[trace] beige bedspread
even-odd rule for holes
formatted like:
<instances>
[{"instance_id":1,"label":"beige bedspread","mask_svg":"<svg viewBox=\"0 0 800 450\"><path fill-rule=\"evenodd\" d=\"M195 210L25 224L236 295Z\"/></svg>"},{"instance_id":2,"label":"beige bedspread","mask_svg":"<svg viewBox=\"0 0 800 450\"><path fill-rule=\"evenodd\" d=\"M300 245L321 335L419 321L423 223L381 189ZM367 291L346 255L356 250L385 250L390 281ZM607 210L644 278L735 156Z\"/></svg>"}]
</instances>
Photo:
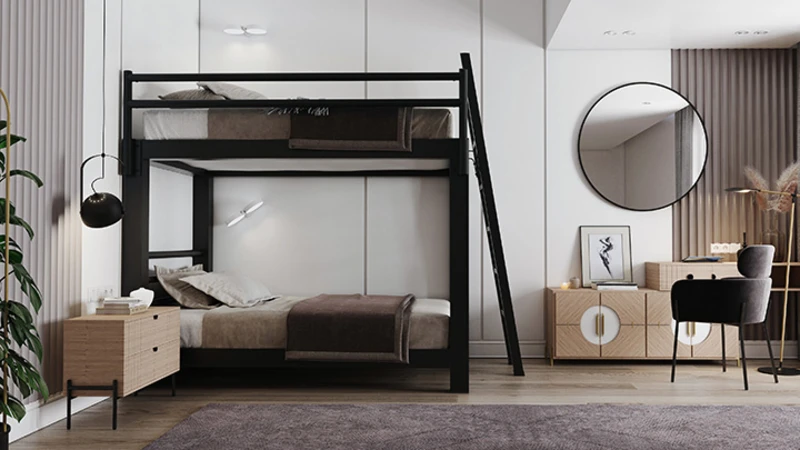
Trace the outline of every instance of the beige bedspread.
<instances>
[{"instance_id":1,"label":"beige bedspread","mask_svg":"<svg viewBox=\"0 0 800 450\"><path fill-rule=\"evenodd\" d=\"M308 297L284 296L261 305L246 309L222 307L212 310L201 310L181 309L181 346L185 348L265 349L286 349L287 328L286 323L289 310L298 302L302 301ZM409 333L409 348L414 349L445 349L448 345L449 321L449 301L441 299L418 298L412 306Z\"/></svg>"}]
</instances>

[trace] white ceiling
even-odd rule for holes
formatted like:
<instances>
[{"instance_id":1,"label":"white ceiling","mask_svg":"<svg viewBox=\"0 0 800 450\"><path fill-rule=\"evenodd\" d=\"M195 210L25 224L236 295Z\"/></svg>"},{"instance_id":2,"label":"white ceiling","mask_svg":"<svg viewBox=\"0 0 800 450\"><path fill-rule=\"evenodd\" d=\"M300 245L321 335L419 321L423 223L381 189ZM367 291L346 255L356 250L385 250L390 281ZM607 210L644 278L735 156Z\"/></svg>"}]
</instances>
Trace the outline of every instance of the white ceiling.
<instances>
[{"instance_id":1,"label":"white ceiling","mask_svg":"<svg viewBox=\"0 0 800 450\"><path fill-rule=\"evenodd\" d=\"M684 99L667 88L646 84L627 86L612 92L600 100L591 110L581 132L581 138L580 147L582 151L589 150L609 150L616 147L689 105Z\"/></svg>"},{"instance_id":2,"label":"white ceiling","mask_svg":"<svg viewBox=\"0 0 800 450\"><path fill-rule=\"evenodd\" d=\"M571 0L555 30L549 42L548 49L659 49L682 48L788 48L800 42L800 0ZM737 35L736 31L749 31L747 35ZM605 35L610 29L617 33L613 36ZM625 35L624 31L633 31L636 35ZM554 1L548 0L546 6L552 6ZM767 34L755 34L759 31L767 31Z\"/></svg>"}]
</instances>

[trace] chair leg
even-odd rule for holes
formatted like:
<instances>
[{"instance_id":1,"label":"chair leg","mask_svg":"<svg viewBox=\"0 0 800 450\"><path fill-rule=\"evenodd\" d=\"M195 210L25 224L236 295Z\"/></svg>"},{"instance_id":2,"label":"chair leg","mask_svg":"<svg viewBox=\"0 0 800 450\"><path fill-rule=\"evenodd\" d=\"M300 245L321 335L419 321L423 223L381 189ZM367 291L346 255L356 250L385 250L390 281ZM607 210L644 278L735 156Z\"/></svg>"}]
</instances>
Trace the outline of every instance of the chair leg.
<instances>
[{"instance_id":1,"label":"chair leg","mask_svg":"<svg viewBox=\"0 0 800 450\"><path fill-rule=\"evenodd\" d=\"M673 352L672 359L671 382L675 382L676 368L676 362L678 342L679 322L676 321L674 336Z\"/></svg>"},{"instance_id":2,"label":"chair leg","mask_svg":"<svg viewBox=\"0 0 800 450\"><path fill-rule=\"evenodd\" d=\"M726 356L726 341L725 328L725 324L721 324L721 330L722 352L722 372L726 372L727 367Z\"/></svg>"},{"instance_id":3,"label":"chair leg","mask_svg":"<svg viewBox=\"0 0 800 450\"><path fill-rule=\"evenodd\" d=\"M739 326L739 333L740 349L742 365L743 373L744 386L744 390L749 390L746 362L745 348L743 336L743 326L741 323Z\"/></svg>"},{"instance_id":4,"label":"chair leg","mask_svg":"<svg viewBox=\"0 0 800 450\"><path fill-rule=\"evenodd\" d=\"M770 360L773 375L775 383L778 383L778 377L773 355L773 351L772 351L769 333L768 325L767 325L766 321L762 323L762 327L765 339L767 344Z\"/></svg>"}]
</instances>

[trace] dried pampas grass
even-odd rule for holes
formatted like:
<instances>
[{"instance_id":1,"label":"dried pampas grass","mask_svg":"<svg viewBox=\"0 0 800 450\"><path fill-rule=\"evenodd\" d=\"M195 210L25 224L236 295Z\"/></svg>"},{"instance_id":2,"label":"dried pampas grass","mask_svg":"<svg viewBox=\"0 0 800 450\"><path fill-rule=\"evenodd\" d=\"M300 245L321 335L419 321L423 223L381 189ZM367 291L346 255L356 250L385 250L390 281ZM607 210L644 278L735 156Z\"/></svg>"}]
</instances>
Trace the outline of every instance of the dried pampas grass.
<instances>
[{"instance_id":1,"label":"dried pampas grass","mask_svg":"<svg viewBox=\"0 0 800 450\"><path fill-rule=\"evenodd\" d=\"M753 168L748 166L744 168L744 173L752 188L760 190L769 190L769 187L764 177L757 171ZM758 192L755 196L758 208L763 211L770 209L770 207L767 194Z\"/></svg>"},{"instance_id":2,"label":"dried pampas grass","mask_svg":"<svg viewBox=\"0 0 800 450\"><path fill-rule=\"evenodd\" d=\"M797 189L800 178L800 162L796 162L785 168L777 180L775 190L780 192L795 193ZM791 196L787 196L781 195L771 199L769 195L764 193L756 193L756 202L759 209L763 211L767 211L771 210L781 212L788 212L791 208L792 201ZM746 167L744 173L752 188L762 190L769 190L769 186L764 177L752 167Z\"/></svg>"}]
</instances>

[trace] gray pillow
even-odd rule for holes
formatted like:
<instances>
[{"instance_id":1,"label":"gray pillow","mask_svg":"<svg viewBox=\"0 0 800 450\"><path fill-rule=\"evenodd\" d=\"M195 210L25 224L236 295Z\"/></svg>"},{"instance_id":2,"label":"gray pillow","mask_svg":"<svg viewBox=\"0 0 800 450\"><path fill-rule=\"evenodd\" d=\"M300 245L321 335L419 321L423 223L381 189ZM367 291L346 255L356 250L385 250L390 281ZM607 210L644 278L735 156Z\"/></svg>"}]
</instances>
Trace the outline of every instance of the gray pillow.
<instances>
[{"instance_id":1,"label":"gray pillow","mask_svg":"<svg viewBox=\"0 0 800 450\"><path fill-rule=\"evenodd\" d=\"M158 97L163 100L225 100L225 97L216 94L206 89L191 89L187 90L182 90L163 95L159 95Z\"/></svg>"},{"instance_id":2,"label":"gray pillow","mask_svg":"<svg viewBox=\"0 0 800 450\"><path fill-rule=\"evenodd\" d=\"M198 309L211 309L219 306L219 303L212 297L181 280L181 278L190 276L206 274L202 269L202 265L196 265L191 267L186 267L179 269L172 269L156 266L156 275L160 283L164 288L178 303L187 308Z\"/></svg>"},{"instance_id":3,"label":"gray pillow","mask_svg":"<svg viewBox=\"0 0 800 450\"><path fill-rule=\"evenodd\" d=\"M244 276L221 273L205 273L182 278L182 281L205 293L230 307L239 308L250 307L273 299L277 297L271 293L269 289L260 282Z\"/></svg>"},{"instance_id":4,"label":"gray pillow","mask_svg":"<svg viewBox=\"0 0 800 450\"><path fill-rule=\"evenodd\" d=\"M250 100L265 99L265 96L258 92L250 90L234 84L221 82L198 82L198 86L216 95L218 95L231 100Z\"/></svg>"}]
</instances>

